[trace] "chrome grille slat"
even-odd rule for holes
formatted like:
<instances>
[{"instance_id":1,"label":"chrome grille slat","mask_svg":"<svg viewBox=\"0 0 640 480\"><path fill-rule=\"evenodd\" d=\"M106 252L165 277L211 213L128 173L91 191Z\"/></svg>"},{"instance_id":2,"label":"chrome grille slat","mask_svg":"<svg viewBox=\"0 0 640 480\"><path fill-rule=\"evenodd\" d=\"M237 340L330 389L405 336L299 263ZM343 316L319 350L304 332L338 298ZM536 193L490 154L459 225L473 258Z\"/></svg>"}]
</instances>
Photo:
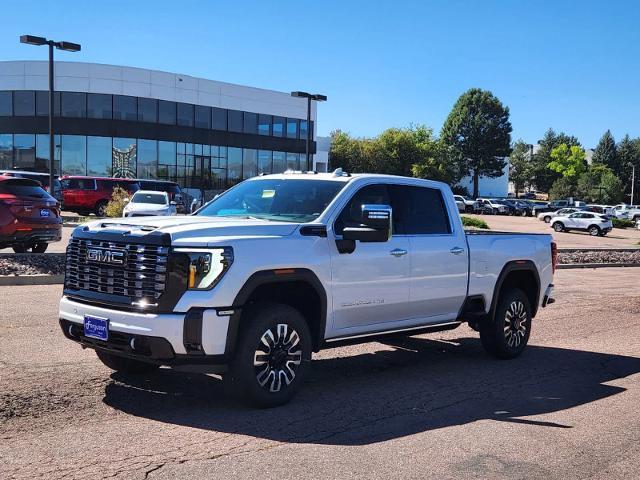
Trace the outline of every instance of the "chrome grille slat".
<instances>
[{"instance_id":1,"label":"chrome grille slat","mask_svg":"<svg viewBox=\"0 0 640 480\"><path fill-rule=\"evenodd\" d=\"M143 299L152 300L155 304L165 291L167 264L169 251L168 247L160 246L97 240L71 239L67 248L65 274L65 288L98 293L104 293L120 296L129 303ZM119 249L127 251L127 259L124 265L119 266L91 263L86 260L86 251L88 247L108 249Z\"/></svg>"}]
</instances>

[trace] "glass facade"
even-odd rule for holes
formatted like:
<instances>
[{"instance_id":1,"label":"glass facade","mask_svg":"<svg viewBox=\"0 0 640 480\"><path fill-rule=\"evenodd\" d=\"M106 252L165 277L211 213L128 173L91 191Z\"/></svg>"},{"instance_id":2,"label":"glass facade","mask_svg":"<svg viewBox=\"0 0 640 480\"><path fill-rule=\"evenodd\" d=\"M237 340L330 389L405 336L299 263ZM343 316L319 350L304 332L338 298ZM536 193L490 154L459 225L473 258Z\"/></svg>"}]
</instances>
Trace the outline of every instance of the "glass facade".
<instances>
[{"instance_id":1,"label":"glass facade","mask_svg":"<svg viewBox=\"0 0 640 480\"><path fill-rule=\"evenodd\" d=\"M215 189L219 190L256 175L282 172L287 169L304 170L305 155L284 150L290 148L299 152L306 135L306 121L300 119L132 96L75 92L55 92L54 113L57 117L77 119L84 118L108 121L113 123L88 123L81 127L86 134L89 126L97 126L95 133L109 131L135 134L142 136L149 132L148 138L128 138L98 135L56 135L54 152L55 173L66 175L110 176L169 180L178 182L184 187ZM19 133L0 133L0 167L47 172L49 167L49 148L48 135L23 132ZM42 117L48 115L48 91L21 90L17 91L0 91L0 117ZM238 146L191 143L169 141L168 138L191 137L189 132L177 129L169 135L166 130L150 129L148 124L176 125L193 128L193 138L204 139L220 138L202 131L232 132L246 135L246 148ZM245 145L245 137L235 136L227 140L237 145ZM140 124L131 127L113 122L120 120ZM75 129L75 123L70 123L63 131L70 134L69 125ZM160 137L167 136L161 140L153 139L157 131Z\"/></svg>"}]
</instances>

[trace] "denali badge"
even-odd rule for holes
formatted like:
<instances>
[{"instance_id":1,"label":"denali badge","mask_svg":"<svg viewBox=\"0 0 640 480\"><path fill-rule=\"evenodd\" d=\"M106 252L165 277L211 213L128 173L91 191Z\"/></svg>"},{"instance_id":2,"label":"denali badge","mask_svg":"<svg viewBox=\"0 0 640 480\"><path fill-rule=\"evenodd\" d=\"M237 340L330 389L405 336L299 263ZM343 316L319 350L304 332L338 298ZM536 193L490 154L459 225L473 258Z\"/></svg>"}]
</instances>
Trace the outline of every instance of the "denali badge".
<instances>
[{"instance_id":1,"label":"denali badge","mask_svg":"<svg viewBox=\"0 0 640 480\"><path fill-rule=\"evenodd\" d=\"M126 253L124 250L111 250L95 248L88 248L86 254L86 261L92 262L115 265L122 265L125 263Z\"/></svg>"}]
</instances>

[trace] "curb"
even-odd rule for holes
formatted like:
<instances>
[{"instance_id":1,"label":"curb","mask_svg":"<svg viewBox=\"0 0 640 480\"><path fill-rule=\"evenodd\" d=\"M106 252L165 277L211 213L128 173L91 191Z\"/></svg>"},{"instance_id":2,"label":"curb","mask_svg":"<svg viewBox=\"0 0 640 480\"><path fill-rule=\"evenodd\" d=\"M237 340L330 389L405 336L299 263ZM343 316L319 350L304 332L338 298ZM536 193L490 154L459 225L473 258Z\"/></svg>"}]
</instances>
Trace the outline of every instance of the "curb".
<instances>
[{"instance_id":1,"label":"curb","mask_svg":"<svg viewBox=\"0 0 640 480\"><path fill-rule=\"evenodd\" d=\"M581 264L558 264L556 268L559 269L568 269L591 268L598 268L621 267L640 267L640 264L634 263L583 263Z\"/></svg>"},{"instance_id":2,"label":"curb","mask_svg":"<svg viewBox=\"0 0 640 480\"><path fill-rule=\"evenodd\" d=\"M41 274L39 275L6 276L0 276L0 286L43 285L64 284L64 274L52 275Z\"/></svg>"}]
</instances>

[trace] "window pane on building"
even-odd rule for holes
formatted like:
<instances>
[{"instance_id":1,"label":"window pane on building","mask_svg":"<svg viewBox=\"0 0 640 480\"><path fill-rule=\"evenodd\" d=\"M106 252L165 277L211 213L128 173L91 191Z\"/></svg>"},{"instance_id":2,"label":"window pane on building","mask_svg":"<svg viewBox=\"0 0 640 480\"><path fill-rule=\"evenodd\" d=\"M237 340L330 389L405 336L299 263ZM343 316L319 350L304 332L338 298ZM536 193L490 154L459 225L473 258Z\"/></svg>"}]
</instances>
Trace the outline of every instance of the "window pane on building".
<instances>
[{"instance_id":1,"label":"window pane on building","mask_svg":"<svg viewBox=\"0 0 640 480\"><path fill-rule=\"evenodd\" d=\"M13 168L13 134L0 134L0 168L5 169L9 169Z\"/></svg>"},{"instance_id":2,"label":"window pane on building","mask_svg":"<svg viewBox=\"0 0 640 480\"><path fill-rule=\"evenodd\" d=\"M87 136L87 175L94 176L104 176L108 177L112 176L112 137Z\"/></svg>"},{"instance_id":3,"label":"window pane on building","mask_svg":"<svg viewBox=\"0 0 640 480\"><path fill-rule=\"evenodd\" d=\"M212 129L216 130L227 131L227 110L222 108L212 107Z\"/></svg>"},{"instance_id":4,"label":"window pane on building","mask_svg":"<svg viewBox=\"0 0 640 480\"><path fill-rule=\"evenodd\" d=\"M137 119L137 98L135 97L119 95L113 95L113 119L136 121Z\"/></svg>"},{"instance_id":5,"label":"window pane on building","mask_svg":"<svg viewBox=\"0 0 640 480\"><path fill-rule=\"evenodd\" d=\"M49 112L49 98L48 91L36 91L36 116L48 116ZM54 112L55 116L60 116L60 92L54 92Z\"/></svg>"},{"instance_id":6,"label":"window pane on building","mask_svg":"<svg viewBox=\"0 0 640 480\"><path fill-rule=\"evenodd\" d=\"M299 138L302 139L306 139L307 137L307 121L305 120L300 120L299 127Z\"/></svg>"},{"instance_id":7,"label":"window pane on building","mask_svg":"<svg viewBox=\"0 0 640 480\"><path fill-rule=\"evenodd\" d=\"M87 118L106 119L112 119L112 96L107 94L87 94Z\"/></svg>"},{"instance_id":8,"label":"window pane on building","mask_svg":"<svg viewBox=\"0 0 640 480\"><path fill-rule=\"evenodd\" d=\"M70 135L61 135L61 152L62 174L67 175L86 175L86 136Z\"/></svg>"},{"instance_id":9,"label":"window pane on building","mask_svg":"<svg viewBox=\"0 0 640 480\"><path fill-rule=\"evenodd\" d=\"M12 91L0 91L0 116L12 116L13 112L12 97Z\"/></svg>"},{"instance_id":10,"label":"window pane on building","mask_svg":"<svg viewBox=\"0 0 640 480\"><path fill-rule=\"evenodd\" d=\"M211 129L211 108L204 106L195 106L195 128L202 128Z\"/></svg>"},{"instance_id":11,"label":"window pane on building","mask_svg":"<svg viewBox=\"0 0 640 480\"><path fill-rule=\"evenodd\" d=\"M144 98L138 98L138 120L142 122L157 123L158 119L158 102L156 99Z\"/></svg>"},{"instance_id":12,"label":"window pane on building","mask_svg":"<svg viewBox=\"0 0 640 480\"><path fill-rule=\"evenodd\" d=\"M120 178L135 178L136 174L137 153L136 138L127 138L113 137L112 164L113 171L112 176Z\"/></svg>"},{"instance_id":13,"label":"window pane on building","mask_svg":"<svg viewBox=\"0 0 640 480\"><path fill-rule=\"evenodd\" d=\"M159 100L158 104L159 116L159 123L170 125L176 125L176 103L169 101Z\"/></svg>"},{"instance_id":14,"label":"window pane on building","mask_svg":"<svg viewBox=\"0 0 640 480\"><path fill-rule=\"evenodd\" d=\"M15 151L14 167L21 170L34 170L35 166L35 134L14 134L14 153Z\"/></svg>"},{"instance_id":15,"label":"window pane on building","mask_svg":"<svg viewBox=\"0 0 640 480\"><path fill-rule=\"evenodd\" d=\"M86 94L78 92L61 92L61 111L63 117L85 118L87 114L86 109Z\"/></svg>"},{"instance_id":16,"label":"window pane on building","mask_svg":"<svg viewBox=\"0 0 640 480\"><path fill-rule=\"evenodd\" d=\"M258 150L258 174L268 174L272 173L272 152L265 150Z\"/></svg>"},{"instance_id":17,"label":"window pane on building","mask_svg":"<svg viewBox=\"0 0 640 480\"><path fill-rule=\"evenodd\" d=\"M138 139L137 150L137 178L153 179L157 178L158 149L157 140Z\"/></svg>"},{"instance_id":18,"label":"window pane on building","mask_svg":"<svg viewBox=\"0 0 640 480\"><path fill-rule=\"evenodd\" d=\"M257 150L253 149L243 149L243 179L251 178L257 175Z\"/></svg>"},{"instance_id":19,"label":"window pane on building","mask_svg":"<svg viewBox=\"0 0 640 480\"><path fill-rule=\"evenodd\" d=\"M284 136L285 124L285 118L283 117L274 116L273 118L272 135L276 137L282 137Z\"/></svg>"},{"instance_id":20,"label":"window pane on building","mask_svg":"<svg viewBox=\"0 0 640 480\"><path fill-rule=\"evenodd\" d=\"M184 126L193 127L194 123L194 106L190 104L178 103L177 106L177 125Z\"/></svg>"},{"instance_id":21,"label":"window pane on building","mask_svg":"<svg viewBox=\"0 0 640 480\"><path fill-rule=\"evenodd\" d=\"M243 111L229 110L228 113L228 130L232 132L243 132Z\"/></svg>"},{"instance_id":22,"label":"window pane on building","mask_svg":"<svg viewBox=\"0 0 640 480\"><path fill-rule=\"evenodd\" d=\"M273 173L283 173L286 169L286 158L284 152L273 151Z\"/></svg>"},{"instance_id":23,"label":"window pane on building","mask_svg":"<svg viewBox=\"0 0 640 480\"><path fill-rule=\"evenodd\" d=\"M176 165L176 142L160 141L158 143L158 163L166 165Z\"/></svg>"},{"instance_id":24,"label":"window pane on building","mask_svg":"<svg viewBox=\"0 0 640 480\"><path fill-rule=\"evenodd\" d=\"M300 170L299 159L299 155L296 153L288 153L286 154L287 162L286 169L289 170Z\"/></svg>"},{"instance_id":25,"label":"window pane on building","mask_svg":"<svg viewBox=\"0 0 640 480\"><path fill-rule=\"evenodd\" d=\"M244 112L244 123L243 132L249 134L257 134L257 114L249 112Z\"/></svg>"},{"instance_id":26,"label":"window pane on building","mask_svg":"<svg viewBox=\"0 0 640 480\"><path fill-rule=\"evenodd\" d=\"M298 138L298 126L299 120L295 119L288 118L286 128L287 126L286 136L293 139Z\"/></svg>"},{"instance_id":27,"label":"window pane on building","mask_svg":"<svg viewBox=\"0 0 640 480\"><path fill-rule=\"evenodd\" d=\"M228 152L227 156L228 166L227 172L228 180L230 184L237 183L242 177L242 149L234 147L228 147Z\"/></svg>"},{"instance_id":28,"label":"window pane on building","mask_svg":"<svg viewBox=\"0 0 640 480\"><path fill-rule=\"evenodd\" d=\"M36 164L35 171L48 173L49 169L49 134L36 134ZM54 173L59 174L61 147L61 135L55 135L54 154Z\"/></svg>"},{"instance_id":29,"label":"window pane on building","mask_svg":"<svg viewBox=\"0 0 640 480\"><path fill-rule=\"evenodd\" d=\"M258 117L258 134L263 135L270 135L271 133L272 116L270 115L260 114Z\"/></svg>"},{"instance_id":30,"label":"window pane on building","mask_svg":"<svg viewBox=\"0 0 640 480\"><path fill-rule=\"evenodd\" d=\"M14 116L35 116L35 91L16 91L13 93L14 107Z\"/></svg>"}]
</instances>

